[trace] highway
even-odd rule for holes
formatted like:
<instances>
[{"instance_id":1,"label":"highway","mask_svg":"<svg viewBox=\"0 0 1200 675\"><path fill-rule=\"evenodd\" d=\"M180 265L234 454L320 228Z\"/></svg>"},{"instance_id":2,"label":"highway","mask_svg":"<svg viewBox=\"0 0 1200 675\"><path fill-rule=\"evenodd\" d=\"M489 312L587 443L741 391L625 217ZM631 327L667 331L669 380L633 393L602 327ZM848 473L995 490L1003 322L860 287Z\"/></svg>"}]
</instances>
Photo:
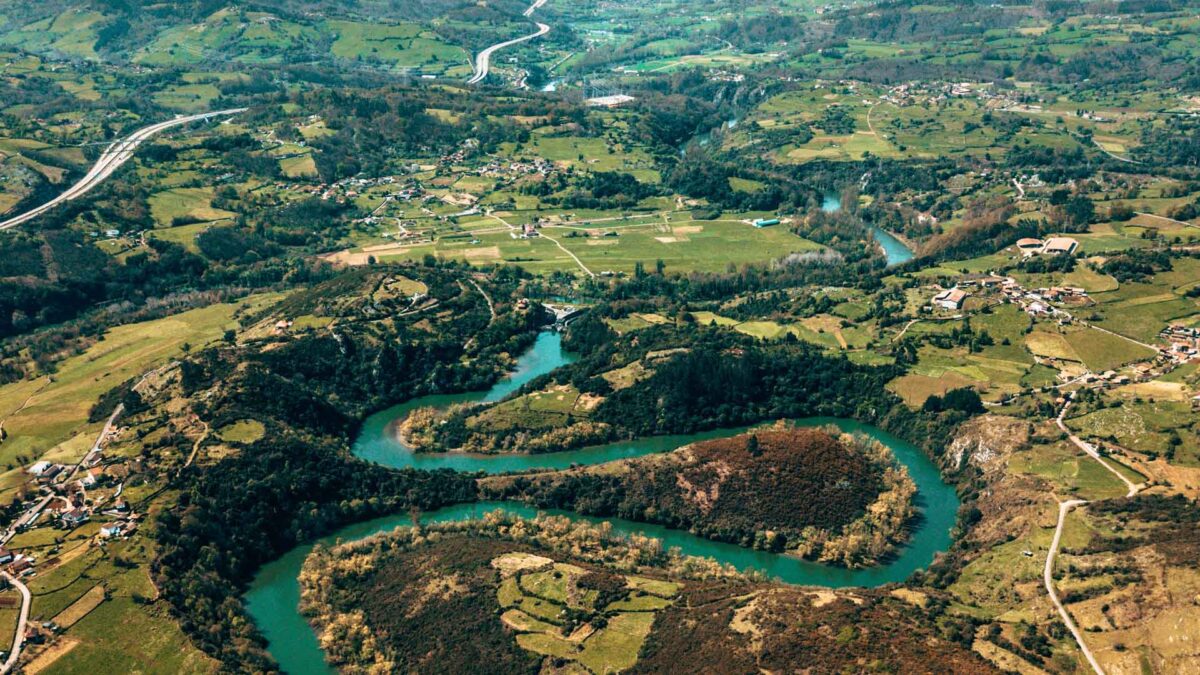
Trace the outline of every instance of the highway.
<instances>
[{"instance_id":1,"label":"highway","mask_svg":"<svg viewBox=\"0 0 1200 675\"><path fill-rule=\"evenodd\" d=\"M193 122L206 120L214 117L231 115L243 112L247 108L237 108L179 117L142 128L127 136L110 144L83 178L55 198L29 211L0 222L0 230L6 230L20 225L46 212L60 204L83 195L101 183L132 157L140 144L151 137L168 129Z\"/></svg>"},{"instance_id":2,"label":"highway","mask_svg":"<svg viewBox=\"0 0 1200 675\"><path fill-rule=\"evenodd\" d=\"M539 22L535 22L538 27L538 31L524 36L492 45L479 52L475 59L473 76L468 80L468 84L478 84L488 77L490 66L490 60L493 53L497 51L544 35L550 31L550 26ZM547 0L537 0L522 14L529 18L537 9L545 4Z\"/></svg>"}]
</instances>

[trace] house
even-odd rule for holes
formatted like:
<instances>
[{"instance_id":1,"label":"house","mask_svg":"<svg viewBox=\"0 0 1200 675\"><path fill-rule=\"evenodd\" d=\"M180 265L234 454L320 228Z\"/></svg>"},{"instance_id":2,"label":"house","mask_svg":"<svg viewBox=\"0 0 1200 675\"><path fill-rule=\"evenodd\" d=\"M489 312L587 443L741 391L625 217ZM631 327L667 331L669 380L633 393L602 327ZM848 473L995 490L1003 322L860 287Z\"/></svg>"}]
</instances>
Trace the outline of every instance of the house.
<instances>
[{"instance_id":1,"label":"house","mask_svg":"<svg viewBox=\"0 0 1200 675\"><path fill-rule=\"evenodd\" d=\"M969 274L962 277L959 281L959 285L964 287L977 286L984 288L988 288L1000 285L1007 280L1003 277L987 274Z\"/></svg>"},{"instance_id":2,"label":"house","mask_svg":"<svg viewBox=\"0 0 1200 675\"><path fill-rule=\"evenodd\" d=\"M1052 237L1047 239L1040 252L1046 255L1070 255L1074 253L1078 247L1078 241L1069 237Z\"/></svg>"},{"instance_id":3,"label":"house","mask_svg":"<svg viewBox=\"0 0 1200 675\"><path fill-rule=\"evenodd\" d=\"M61 516L61 520L65 525L72 526L77 526L87 521L89 517L86 511L80 508L76 508L66 512Z\"/></svg>"},{"instance_id":4,"label":"house","mask_svg":"<svg viewBox=\"0 0 1200 675\"><path fill-rule=\"evenodd\" d=\"M9 550L4 548L0 548L0 565L7 564L13 561L16 556Z\"/></svg>"},{"instance_id":5,"label":"house","mask_svg":"<svg viewBox=\"0 0 1200 675\"><path fill-rule=\"evenodd\" d=\"M1022 238L1017 241L1016 245L1023 255L1029 256L1040 252L1044 244L1042 240L1035 238Z\"/></svg>"},{"instance_id":6,"label":"house","mask_svg":"<svg viewBox=\"0 0 1200 675\"><path fill-rule=\"evenodd\" d=\"M957 288L951 288L938 293L933 299L932 304L943 309L955 310L961 308L967 296L966 292Z\"/></svg>"},{"instance_id":7,"label":"house","mask_svg":"<svg viewBox=\"0 0 1200 675\"><path fill-rule=\"evenodd\" d=\"M123 523L111 523L104 525L100 528L99 534L101 538L110 538L122 535L123 531Z\"/></svg>"},{"instance_id":8,"label":"house","mask_svg":"<svg viewBox=\"0 0 1200 675\"><path fill-rule=\"evenodd\" d=\"M121 513L125 513L129 511L129 506L127 501L123 499L119 499L114 502L112 510Z\"/></svg>"},{"instance_id":9,"label":"house","mask_svg":"<svg viewBox=\"0 0 1200 675\"><path fill-rule=\"evenodd\" d=\"M92 449L85 457L83 463L84 467L95 467L103 461L103 457L102 452L98 449Z\"/></svg>"},{"instance_id":10,"label":"house","mask_svg":"<svg viewBox=\"0 0 1200 675\"><path fill-rule=\"evenodd\" d=\"M54 497L48 502L44 508L44 511L52 515L58 515L71 509L68 502L64 497Z\"/></svg>"},{"instance_id":11,"label":"house","mask_svg":"<svg viewBox=\"0 0 1200 675\"><path fill-rule=\"evenodd\" d=\"M1048 313L1050 308L1045 304L1039 301L1034 301L1025 307L1026 312L1032 316Z\"/></svg>"}]
</instances>

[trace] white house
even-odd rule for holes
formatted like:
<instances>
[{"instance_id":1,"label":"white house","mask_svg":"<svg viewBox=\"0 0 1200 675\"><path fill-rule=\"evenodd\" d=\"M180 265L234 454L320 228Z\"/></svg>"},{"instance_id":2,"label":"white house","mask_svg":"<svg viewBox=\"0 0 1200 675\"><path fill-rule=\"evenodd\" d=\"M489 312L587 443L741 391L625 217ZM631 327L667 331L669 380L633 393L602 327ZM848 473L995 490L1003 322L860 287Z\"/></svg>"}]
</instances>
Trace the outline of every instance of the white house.
<instances>
[{"instance_id":1,"label":"white house","mask_svg":"<svg viewBox=\"0 0 1200 675\"><path fill-rule=\"evenodd\" d=\"M40 477L49 470L52 465L49 461L39 461L28 468L28 473Z\"/></svg>"}]
</instances>

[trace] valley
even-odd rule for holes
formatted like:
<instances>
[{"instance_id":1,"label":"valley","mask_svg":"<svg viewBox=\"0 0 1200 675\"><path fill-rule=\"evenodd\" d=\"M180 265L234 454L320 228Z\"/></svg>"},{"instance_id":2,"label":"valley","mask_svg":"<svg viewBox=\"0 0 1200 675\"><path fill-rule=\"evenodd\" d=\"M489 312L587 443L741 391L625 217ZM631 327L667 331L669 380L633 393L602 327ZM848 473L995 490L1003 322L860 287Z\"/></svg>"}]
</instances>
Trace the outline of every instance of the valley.
<instances>
[{"instance_id":1,"label":"valley","mask_svg":"<svg viewBox=\"0 0 1200 675\"><path fill-rule=\"evenodd\" d=\"M1196 523L1200 517L1200 51L1194 2L971 4L537 0L379 2L48 2L28 7L0 1L0 648L2 673L642 672L1179 673L1200 670Z\"/></svg>"}]
</instances>

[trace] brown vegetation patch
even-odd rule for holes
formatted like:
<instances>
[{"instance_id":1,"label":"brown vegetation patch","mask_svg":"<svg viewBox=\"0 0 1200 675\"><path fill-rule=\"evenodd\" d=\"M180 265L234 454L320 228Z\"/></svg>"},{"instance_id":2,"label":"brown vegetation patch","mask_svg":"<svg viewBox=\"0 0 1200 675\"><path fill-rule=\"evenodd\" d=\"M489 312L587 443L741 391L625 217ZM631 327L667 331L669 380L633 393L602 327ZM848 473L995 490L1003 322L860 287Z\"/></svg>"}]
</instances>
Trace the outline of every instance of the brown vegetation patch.
<instances>
[{"instance_id":1,"label":"brown vegetation patch","mask_svg":"<svg viewBox=\"0 0 1200 675\"><path fill-rule=\"evenodd\" d=\"M706 672L868 672L886 663L887 672L910 673L950 672L961 673L993 673L996 669L958 643L944 639L926 613L877 591L867 591L858 602L831 591L824 592L819 606L811 602L811 590L771 587L747 594L745 586L715 585L694 585L683 591L680 601L661 613L634 672L678 672L680 663L703 664Z\"/></svg>"}]
</instances>

